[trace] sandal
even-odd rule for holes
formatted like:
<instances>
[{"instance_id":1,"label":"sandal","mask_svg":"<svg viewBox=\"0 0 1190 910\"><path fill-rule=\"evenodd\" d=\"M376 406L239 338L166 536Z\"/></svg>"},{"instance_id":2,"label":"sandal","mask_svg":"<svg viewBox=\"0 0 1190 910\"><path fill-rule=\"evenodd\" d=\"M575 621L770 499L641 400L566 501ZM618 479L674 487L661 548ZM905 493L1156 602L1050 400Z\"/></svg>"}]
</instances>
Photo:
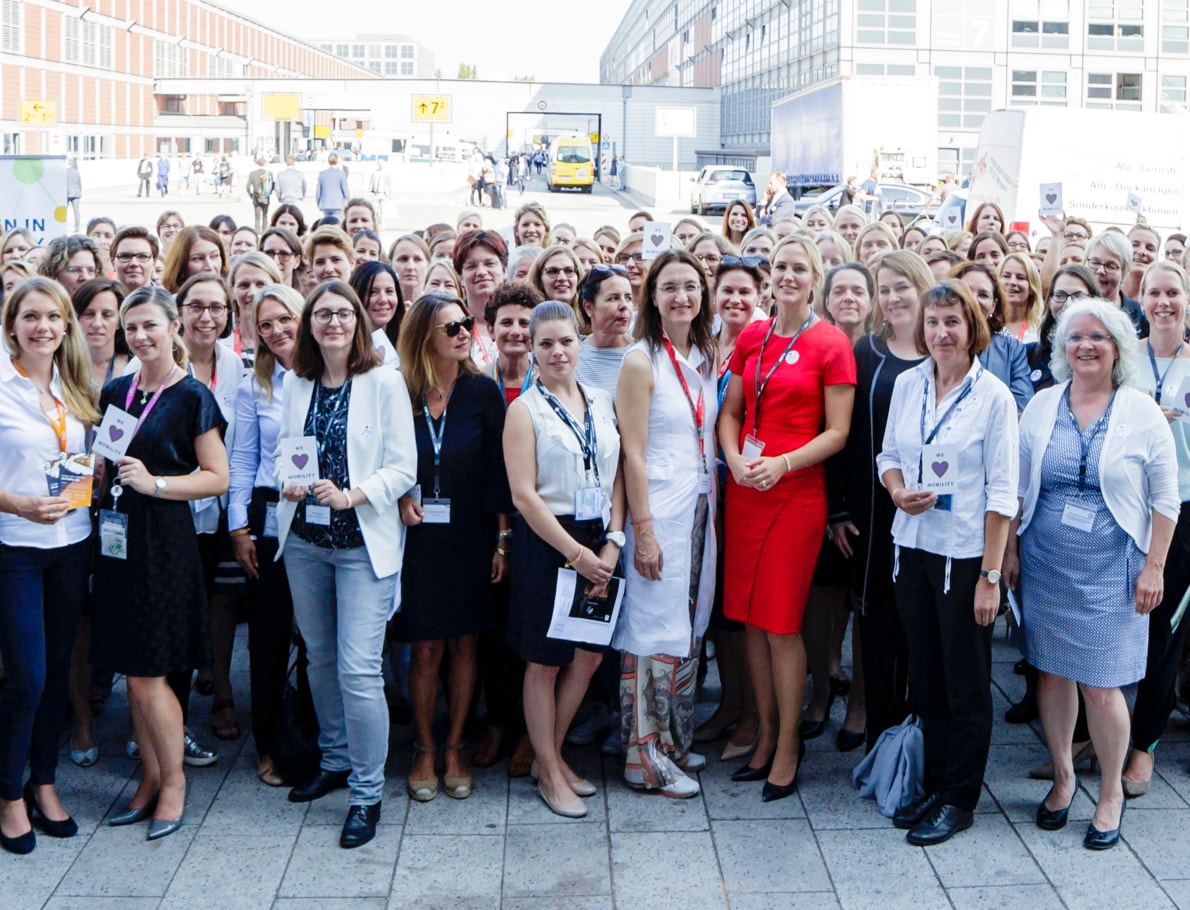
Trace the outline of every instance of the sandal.
<instances>
[{"instance_id":1,"label":"sandal","mask_svg":"<svg viewBox=\"0 0 1190 910\"><path fill-rule=\"evenodd\" d=\"M444 775L445 790L448 796L457 799L466 799L471 795L473 786L473 778L469 771L465 775L457 776ZM461 751L466 746L463 742L457 743L445 743L442 748L444 752L449 751L460 753L460 762L462 758Z\"/></svg>"},{"instance_id":2,"label":"sandal","mask_svg":"<svg viewBox=\"0 0 1190 910\"><path fill-rule=\"evenodd\" d=\"M473 754L472 763L475 767L484 768L491 767L499 761L502 749L504 737L504 728L500 727L488 726L486 730L484 738L479 747Z\"/></svg>"},{"instance_id":3,"label":"sandal","mask_svg":"<svg viewBox=\"0 0 1190 910\"><path fill-rule=\"evenodd\" d=\"M412 799L419 802L429 802L438 794L439 781L435 772L432 777L421 779L415 779L410 776L407 780L407 791ZM435 754L436 750L432 747L426 747L414 742L414 752Z\"/></svg>"},{"instance_id":4,"label":"sandal","mask_svg":"<svg viewBox=\"0 0 1190 910\"><path fill-rule=\"evenodd\" d=\"M268 755L259 757L257 771L257 776L260 781L270 787L281 787L285 782L276 770L273 759Z\"/></svg>"},{"instance_id":5,"label":"sandal","mask_svg":"<svg viewBox=\"0 0 1190 910\"><path fill-rule=\"evenodd\" d=\"M225 741L237 740L241 733L235 714L233 699L220 699L215 702L211 723L211 729L216 738Z\"/></svg>"},{"instance_id":6,"label":"sandal","mask_svg":"<svg viewBox=\"0 0 1190 910\"><path fill-rule=\"evenodd\" d=\"M515 751L509 760L508 769L508 777L513 778L522 778L528 776L535 758L534 752L528 733L520 735Z\"/></svg>"}]
</instances>

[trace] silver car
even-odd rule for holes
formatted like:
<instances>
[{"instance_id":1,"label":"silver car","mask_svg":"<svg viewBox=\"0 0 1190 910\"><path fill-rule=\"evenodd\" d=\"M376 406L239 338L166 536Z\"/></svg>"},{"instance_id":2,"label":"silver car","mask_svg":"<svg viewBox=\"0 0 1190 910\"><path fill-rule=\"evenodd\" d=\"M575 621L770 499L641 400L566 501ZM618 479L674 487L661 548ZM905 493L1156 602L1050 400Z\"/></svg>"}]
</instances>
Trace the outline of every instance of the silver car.
<instances>
[{"instance_id":1,"label":"silver car","mask_svg":"<svg viewBox=\"0 0 1190 910\"><path fill-rule=\"evenodd\" d=\"M691 191L691 212L700 215L713 209L725 210L730 203L741 200L755 208L757 201L756 187L749 172L743 168L728 166L705 166L696 178L692 178L694 185Z\"/></svg>"}]
</instances>

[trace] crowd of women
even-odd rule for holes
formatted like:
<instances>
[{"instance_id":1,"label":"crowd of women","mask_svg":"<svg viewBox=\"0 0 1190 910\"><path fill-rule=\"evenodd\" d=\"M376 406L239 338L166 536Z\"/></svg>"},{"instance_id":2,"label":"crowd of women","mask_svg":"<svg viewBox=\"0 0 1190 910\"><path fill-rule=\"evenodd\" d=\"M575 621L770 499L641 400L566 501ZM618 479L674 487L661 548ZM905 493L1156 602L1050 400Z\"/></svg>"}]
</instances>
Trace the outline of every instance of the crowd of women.
<instances>
[{"instance_id":1,"label":"crowd of women","mask_svg":"<svg viewBox=\"0 0 1190 910\"><path fill-rule=\"evenodd\" d=\"M938 844L972 824L992 737L991 628L1011 592L1020 605L1026 671L1052 756L1036 824L1051 831L1065 825L1080 762L1100 761L1103 775L1085 846L1102 850L1118 842L1125 801L1147 790L1182 660L1184 594L1190 582L1188 295L1178 236L1162 241L1147 225L1095 234L1078 218L1048 218L1040 250L985 203L959 234L845 207L759 227L747 204L730 204L718 231L691 217L673 224L673 248L645 260L642 213L584 237L530 201L504 232L485 227L475 211L382 244L369 203L351 199L342 219L306 225L300 208L281 205L262 235L220 216L207 227L166 211L152 230L95 219L86 233L38 246L19 229L0 239L4 343L0 379L0 845L16 854L78 831L54 782L62 726L71 715L70 760L86 768L98 759L93 726L115 673L126 677L139 786L108 824L148 823L149 840L176 832L186 814L186 769L218 758L186 725L192 686L215 697L211 732L226 740L241 736L229 676L237 614L248 618L252 726L259 779L300 803L348 789L342 847L369 842L382 812L392 701L402 705L415 738L405 789L414 801L471 796L473 772L509 756L508 774L532 777L547 808L577 818L598 788L573 769L562 748L575 727L619 717L604 749L622 757L626 785L680 799L699 793L697 743L726 739L720 761L747 760L730 775L772 802L794 794L808 739L825 733L835 697L848 698L837 749L869 748L913 711L921 720L925 747L924 795L900 807L893 820L914 845ZM282 706L292 666L317 724L321 761L298 779L282 759ZM708 638L719 663L723 699L709 720L693 723ZM481 697L488 727L473 753L465 738ZM843 677L841 646L853 612L854 681ZM595 617L600 634L566 634L573 617ZM1131 714L1121 688L1140 682Z\"/></svg>"}]
</instances>

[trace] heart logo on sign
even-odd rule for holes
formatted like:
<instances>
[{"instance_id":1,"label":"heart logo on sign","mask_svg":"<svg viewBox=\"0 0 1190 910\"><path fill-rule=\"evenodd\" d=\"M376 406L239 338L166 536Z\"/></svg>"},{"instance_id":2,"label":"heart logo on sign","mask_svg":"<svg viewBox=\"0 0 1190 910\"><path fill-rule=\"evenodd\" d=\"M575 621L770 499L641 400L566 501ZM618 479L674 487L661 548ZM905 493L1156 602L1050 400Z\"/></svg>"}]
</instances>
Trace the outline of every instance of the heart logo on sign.
<instances>
[{"instance_id":1,"label":"heart logo on sign","mask_svg":"<svg viewBox=\"0 0 1190 910\"><path fill-rule=\"evenodd\" d=\"M949 463L945 461L933 462L931 466L937 477L941 478L947 471L949 467Z\"/></svg>"},{"instance_id":2,"label":"heart logo on sign","mask_svg":"<svg viewBox=\"0 0 1190 910\"><path fill-rule=\"evenodd\" d=\"M1051 192L1046 194L1045 199L1049 204L1053 204L1057 200L1057 195Z\"/></svg>"},{"instance_id":3,"label":"heart logo on sign","mask_svg":"<svg viewBox=\"0 0 1190 910\"><path fill-rule=\"evenodd\" d=\"M303 470L308 462L308 454L297 454L292 456L292 461L299 470Z\"/></svg>"},{"instance_id":4,"label":"heart logo on sign","mask_svg":"<svg viewBox=\"0 0 1190 910\"><path fill-rule=\"evenodd\" d=\"M109 437L112 442L118 441L124 434L123 430L115 426L111 426L109 429Z\"/></svg>"},{"instance_id":5,"label":"heart logo on sign","mask_svg":"<svg viewBox=\"0 0 1190 910\"><path fill-rule=\"evenodd\" d=\"M654 247L660 247L663 241L664 237L661 233L655 233L650 236L650 239Z\"/></svg>"},{"instance_id":6,"label":"heart logo on sign","mask_svg":"<svg viewBox=\"0 0 1190 910\"><path fill-rule=\"evenodd\" d=\"M1187 407L1190 408L1190 394L1186 394L1188 395L1185 395L1185 402Z\"/></svg>"}]
</instances>

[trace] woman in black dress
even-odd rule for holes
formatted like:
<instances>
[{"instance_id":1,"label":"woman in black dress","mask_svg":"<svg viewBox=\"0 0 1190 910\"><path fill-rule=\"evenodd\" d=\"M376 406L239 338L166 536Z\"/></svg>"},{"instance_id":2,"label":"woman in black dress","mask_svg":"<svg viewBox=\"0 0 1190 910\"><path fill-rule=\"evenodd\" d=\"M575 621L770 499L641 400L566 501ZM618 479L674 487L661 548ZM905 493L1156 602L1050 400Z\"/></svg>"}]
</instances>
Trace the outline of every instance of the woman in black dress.
<instances>
[{"instance_id":1,"label":"woman in black dress","mask_svg":"<svg viewBox=\"0 0 1190 910\"><path fill-rule=\"evenodd\" d=\"M490 602L491 588L506 576L511 505L502 451L504 404L496 383L478 374L470 356L475 321L458 298L432 294L421 297L406 314L399 341L400 360L412 402L418 453L418 486L400 501L402 519L409 529L406 545L407 572L402 573L402 606L393 624L396 639L412 643L409 682L417 740L407 788L414 800L429 801L437 792L432 725L438 690L439 667L448 648L450 655L447 689L450 716L448 737L443 746L447 795L461 799L471 794L472 777L462 754L463 727L469 710L477 676L477 635L495 622Z\"/></svg>"},{"instance_id":2,"label":"woman in black dress","mask_svg":"<svg viewBox=\"0 0 1190 910\"><path fill-rule=\"evenodd\" d=\"M121 321L132 352L140 361L140 370L106 385L100 400L101 413L114 406L136 419L136 428L123 458L104 464L109 486L101 502L100 555L95 566L93 640L96 664L127 675L129 699L142 754L142 780L125 810L109 819L111 825L131 824L152 816L148 839L173 834L182 824L186 785L183 769L183 727L181 706L165 679L167 673L210 664L210 637L203 571L189 501L221 495L229 488L228 460L222 437L226 424L212 392L185 372L185 353L178 338L180 322L174 299L160 287L145 287L130 294L121 307ZM122 548L119 527L126 529Z\"/></svg>"}]
</instances>

